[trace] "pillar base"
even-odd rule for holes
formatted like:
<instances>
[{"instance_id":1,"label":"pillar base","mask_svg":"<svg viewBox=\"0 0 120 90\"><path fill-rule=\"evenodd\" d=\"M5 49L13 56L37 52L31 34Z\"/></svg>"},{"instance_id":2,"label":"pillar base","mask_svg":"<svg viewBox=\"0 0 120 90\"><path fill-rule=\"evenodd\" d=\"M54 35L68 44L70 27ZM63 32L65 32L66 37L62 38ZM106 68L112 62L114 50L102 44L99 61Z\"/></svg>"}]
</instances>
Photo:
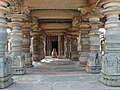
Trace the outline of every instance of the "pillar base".
<instances>
[{"instance_id":1,"label":"pillar base","mask_svg":"<svg viewBox=\"0 0 120 90\"><path fill-rule=\"evenodd\" d=\"M40 60L39 61L39 56L37 55L33 55L32 57L32 61L34 61L39 62Z\"/></svg>"},{"instance_id":2,"label":"pillar base","mask_svg":"<svg viewBox=\"0 0 120 90\"><path fill-rule=\"evenodd\" d=\"M0 57L0 89L5 88L9 86L13 83L13 79L11 78L12 76L11 69L12 71L11 67L12 65L12 61L10 57Z\"/></svg>"},{"instance_id":3,"label":"pillar base","mask_svg":"<svg viewBox=\"0 0 120 90\"><path fill-rule=\"evenodd\" d=\"M89 52L80 52L79 55L79 59L81 67L82 66L86 66L87 65L87 61L90 60Z\"/></svg>"},{"instance_id":4,"label":"pillar base","mask_svg":"<svg viewBox=\"0 0 120 90\"><path fill-rule=\"evenodd\" d=\"M20 75L25 74L26 70L25 69L25 56L24 55L22 56L18 56L15 54L13 54L11 55L12 59L12 74L16 75Z\"/></svg>"},{"instance_id":5,"label":"pillar base","mask_svg":"<svg viewBox=\"0 0 120 90\"><path fill-rule=\"evenodd\" d=\"M13 84L13 79L11 77L13 76L10 75L5 77L0 77L0 89L6 88Z\"/></svg>"},{"instance_id":6,"label":"pillar base","mask_svg":"<svg viewBox=\"0 0 120 90\"><path fill-rule=\"evenodd\" d=\"M15 75L22 75L26 73L25 67L13 67L12 69L12 73Z\"/></svg>"},{"instance_id":7,"label":"pillar base","mask_svg":"<svg viewBox=\"0 0 120 90\"><path fill-rule=\"evenodd\" d=\"M100 77L100 81L104 84L108 86L119 87L120 87L120 75L108 75L102 72L101 71Z\"/></svg>"},{"instance_id":8,"label":"pillar base","mask_svg":"<svg viewBox=\"0 0 120 90\"><path fill-rule=\"evenodd\" d=\"M25 67L28 68L33 67L32 62L32 60L31 53L23 53L23 54L25 57Z\"/></svg>"},{"instance_id":9,"label":"pillar base","mask_svg":"<svg viewBox=\"0 0 120 90\"><path fill-rule=\"evenodd\" d=\"M76 51L72 51L71 54L71 60L74 61L79 61L79 53Z\"/></svg>"},{"instance_id":10,"label":"pillar base","mask_svg":"<svg viewBox=\"0 0 120 90\"><path fill-rule=\"evenodd\" d=\"M66 56L59 56L56 58L61 59L67 59Z\"/></svg>"},{"instance_id":11,"label":"pillar base","mask_svg":"<svg viewBox=\"0 0 120 90\"><path fill-rule=\"evenodd\" d=\"M100 73L101 72L101 68L103 67L99 66L88 66L87 64L86 68L86 72L91 73Z\"/></svg>"},{"instance_id":12,"label":"pillar base","mask_svg":"<svg viewBox=\"0 0 120 90\"><path fill-rule=\"evenodd\" d=\"M35 66L31 64L30 64L25 64L26 69L27 68L31 68Z\"/></svg>"}]
</instances>

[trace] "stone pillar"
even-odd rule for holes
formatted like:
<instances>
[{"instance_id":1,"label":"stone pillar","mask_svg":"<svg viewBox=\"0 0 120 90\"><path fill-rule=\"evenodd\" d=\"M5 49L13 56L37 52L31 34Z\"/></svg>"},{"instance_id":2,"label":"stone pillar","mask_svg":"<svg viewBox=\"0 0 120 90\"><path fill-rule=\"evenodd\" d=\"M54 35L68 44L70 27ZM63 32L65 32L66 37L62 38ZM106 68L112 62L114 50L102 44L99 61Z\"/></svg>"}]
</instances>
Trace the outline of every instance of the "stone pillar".
<instances>
[{"instance_id":1,"label":"stone pillar","mask_svg":"<svg viewBox=\"0 0 120 90\"><path fill-rule=\"evenodd\" d=\"M44 38L43 42L44 46L44 51L43 49L44 53L43 51L44 55L45 58L46 54L46 35L44 35L44 36L43 40Z\"/></svg>"},{"instance_id":2,"label":"stone pillar","mask_svg":"<svg viewBox=\"0 0 120 90\"><path fill-rule=\"evenodd\" d=\"M62 51L61 44L62 41L61 40L61 35L58 35L58 55L60 58L61 54L61 49Z\"/></svg>"},{"instance_id":3,"label":"stone pillar","mask_svg":"<svg viewBox=\"0 0 120 90\"><path fill-rule=\"evenodd\" d=\"M47 37L47 53L46 51L47 56L51 56L51 38Z\"/></svg>"},{"instance_id":4,"label":"stone pillar","mask_svg":"<svg viewBox=\"0 0 120 90\"><path fill-rule=\"evenodd\" d=\"M120 16L119 18L120 12L120 0L101 0L101 2L99 3L103 8L103 13L107 18L107 20L105 24L105 29L107 30L106 33L105 37L106 37L105 49L105 53L104 57L102 61L102 65L101 76L100 81L104 83L105 85L112 86L120 86Z\"/></svg>"},{"instance_id":5,"label":"stone pillar","mask_svg":"<svg viewBox=\"0 0 120 90\"><path fill-rule=\"evenodd\" d=\"M7 23L5 19L5 15L8 11L8 8L7 7L9 3L7 0L1 0L0 3L0 89L3 88L5 88L9 86L13 83L13 79L10 77L12 77L11 68L12 65L11 58L7 56L5 56L5 50L6 52L5 47L5 46L7 43L7 36L6 25Z\"/></svg>"},{"instance_id":6,"label":"stone pillar","mask_svg":"<svg viewBox=\"0 0 120 90\"><path fill-rule=\"evenodd\" d=\"M65 35L64 38L64 56L69 59L70 59L70 36L69 35Z\"/></svg>"},{"instance_id":7,"label":"stone pillar","mask_svg":"<svg viewBox=\"0 0 120 90\"><path fill-rule=\"evenodd\" d=\"M80 43L81 42L80 44L82 45L78 45L81 47L81 51L79 51L79 57L80 65L84 65L82 66L86 65L85 66L87 65L87 61L90 59L89 54L90 50L89 43L89 34L90 28L88 24L86 23L81 23L80 26L80 34L78 35L82 35L78 37L81 37L80 41L81 39Z\"/></svg>"},{"instance_id":8,"label":"stone pillar","mask_svg":"<svg viewBox=\"0 0 120 90\"><path fill-rule=\"evenodd\" d=\"M44 59L45 57L45 39L46 41L45 35L41 34L39 37L39 56L40 60Z\"/></svg>"},{"instance_id":9,"label":"stone pillar","mask_svg":"<svg viewBox=\"0 0 120 90\"><path fill-rule=\"evenodd\" d=\"M77 36L73 35L75 36L71 36L71 60L75 61L79 61L79 55L77 50L78 44Z\"/></svg>"},{"instance_id":10,"label":"stone pillar","mask_svg":"<svg viewBox=\"0 0 120 90\"><path fill-rule=\"evenodd\" d=\"M39 49L38 51L39 43L39 32L37 31L33 31L32 30L31 35L33 39L31 40L33 40L31 44L32 44L32 49L33 47L32 52L32 61L40 61L39 58Z\"/></svg>"},{"instance_id":11,"label":"stone pillar","mask_svg":"<svg viewBox=\"0 0 120 90\"><path fill-rule=\"evenodd\" d=\"M77 50L78 52L82 51L82 47L81 40L81 31L79 31L78 41L78 45Z\"/></svg>"},{"instance_id":12,"label":"stone pillar","mask_svg":"<svg viewBox=\"0 0 120 90\"><path fill-rule=\"evenodd\" d=\"M25 17L24 14L15 14L11 15L11 23L13 27L13 29L11 33L11 37L12 47L12 54L11 52L12 62L13 74L25 74L25 57L26 56L22 55L22 40L23 42L22 34L23 36L22 31L22 27L23 23L22 23Z\"/></svg>"},{"instance_id":13,"label":"stone pillar","mask_svg":"<svg viewBox=\"0 0 120 90\"><path fill-rule=\"evenodd\" d=\"M25 67L29 67L27 68L32 67L33 67L32 62L32 56L30 52L30 47L31 41L30 37L31 39L30 32L31 28L31 24L29 23L25 23L22 28L23 36L23 54L25 57Z\"/></svg>"},{"instance_id":14,"label":"stone pillar","mask_svg":"<svg viewBox=\"0 0 120 90\"><path fill-rule=\"evenodd\" d=\"M69 36L68 41L68 56L71 61L71 36Z\"/></svg>"},{"instance_id":15,"label":"stone pillar","mask_svg":"<svg viewBox=\"0 0 120 90\"><path fill-rule=\"evenodd\" d=\"M91 13L88 17L90 22L91 28L90 35L89 33L90 37L90 58L87 62L86 70L87 72L96 73L100 73L101 69L101 58L102 60L101 56L102 58L100 51L100 39L99 34L100 34L98 30L99 30L99 26L102 24L98 21L100 20L100 15L99 15L96 13Z\"/></svg>"},{"instance_id":16,"label":"stone pillar","mask_svg":"<svg viewBox=\"0 0 120 90\"><path fill-rule=\"evenodd\" d=\"M67 36L64 36L64 55L67 59L67 52L68 48L67 45L68 47L67 42Z\"/></svg>"}]
</instances>

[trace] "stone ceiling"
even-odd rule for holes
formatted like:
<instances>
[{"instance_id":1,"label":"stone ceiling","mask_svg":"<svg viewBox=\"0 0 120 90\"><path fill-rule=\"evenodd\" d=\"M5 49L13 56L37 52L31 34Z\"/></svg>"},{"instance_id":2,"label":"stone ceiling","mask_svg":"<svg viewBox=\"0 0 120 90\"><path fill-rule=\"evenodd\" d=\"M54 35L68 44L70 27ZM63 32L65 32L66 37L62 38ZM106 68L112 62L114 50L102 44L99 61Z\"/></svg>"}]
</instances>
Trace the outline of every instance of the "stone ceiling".
<instances>
[{"instance_id":1,"label":"stone ceiling","mask_svg":"<svg viewBox=\"0 0 120 90\"><path fill-rule=\"evenodd\" d=\"M73 17L80 15L80 11L79 13L78 8L82 8L86 7L91 3L89 2L93 3L98 1L96 0L90 0L90 2L87 0L24 0L24 6L30 7L28 8L32 11L30 11L30 15L38 18L39 20L40 27L47 32L47 31L52 32L56 30L59 31L57 30L62 31L64 31L71 27L71 24Z\"/></svg>"}]
</instances>

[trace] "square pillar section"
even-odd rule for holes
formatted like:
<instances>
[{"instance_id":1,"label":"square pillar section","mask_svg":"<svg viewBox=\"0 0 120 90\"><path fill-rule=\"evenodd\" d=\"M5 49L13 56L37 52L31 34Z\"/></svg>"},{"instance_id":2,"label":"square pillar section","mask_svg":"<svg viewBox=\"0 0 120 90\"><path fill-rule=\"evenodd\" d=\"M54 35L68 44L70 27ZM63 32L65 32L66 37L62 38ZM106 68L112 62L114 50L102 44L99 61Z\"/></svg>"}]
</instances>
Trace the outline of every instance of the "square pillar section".
<instances>
[{"instance_id":1,"label":"square pillar section","mask_svg":"<svg viewBox=\"0 0 120 90\"><path fill-rule=\"evenodd\" d=\"M31 39L30 40L31 36L30 34L32 23L30 23L26 22L22 27L23 37L23 45L22 43L23 54L25 57L25 67L29 68L32 67L33 67L32 62L32 55L31 54L33 53L30 53L30 49Z\"/></svg>"},{"instance_id":2,"label":"square pillar section","mask_svg":"<svg viewBox=\"0 0 120 90\"><path fill-rule=\"evenodd\" d=\"M80 27L79 25L80 29L80 34L78 35L82 35L78 37L80 38L81 37L80 41L81 40L80 42L79 40L79 44L81 44L77 46L81 46L78 48L80 49L79 52L79 57L80 65L82 66L86 66L87 65L87 61L91 60L90 59L90 58L89 54L90 50L89 40L90 42L89 37L90 27L88 22L84 23L80 23Z\"/></svg>"},{"instance_id":3,"label":"square pillar section","mask_svg":"<svg viewBox=\"0 0 120 90\"><path fill-rule=\"evenodd\" d=\"M11 16L11 21L12 19L11 23L13 27L13 29L11 33L11 37L12 47L12 51L11 55L12 59L12 64L13 74L18 74L16 75L25 74L25 57L26 56L22 55L23 50L22 49L22 44L23 40L22 35L23 35L22 32L21 28L22 30L23 20L25 19L25 15L23 14L14 14L12 15Z\"/></svg>"},{"instance_id":4,"label":"square pillar section","mask_svg":"<svg viewBox=\"0 0 120 90\"><path fill-rule=\"evenodd\" d=\"M100 73L102 65L101 64L102 56L100 52L100 44L99 31L98 32L100 25L103 25L101 24L103 23L99 22L100 18L100 14L96 12L97 13L93 12L90 12L92 13L88 16L91 27L91 30L89 34L90 38L90 58L87 63L86 70L87 72L94 73Z\"/></svg>"},{"instance_id":5,"label":"square pillar section","mask_svg":"<svg viewBox=\"0 0 120 90\"><path fill-rule=\"evenodd\" d=\"M12 76L11 72L11 68L12 64L11 66L12 61L11 63L11 58L6 56L5 55L5 46L7 43L7 34L6 27L7 21L6 23L5 16L4 15L8 12L8 8L7 7L9 4L8 0L1 0L0 3L0 89L3 88L5 88L9 86L13 83L13 79L11 78Z\"/></svg>"},{"instance_id":6,"label":"square pillar section","mask_svg":"<svg viewBox=\"0 0 120 90\"><path fill-rule=\"evenodd\" d=\"M103 13L107 18L107 20L105 24L105 29L107 30L105 35L106 39L105 48L105 53L104 57L102 61L102 67L100 81L106 85L111 86L120 86L120 21L119 17L120 11L120 0L100 0L102 1L98 4L101 5L103 8Z\"/></svg>"}]
</instances>

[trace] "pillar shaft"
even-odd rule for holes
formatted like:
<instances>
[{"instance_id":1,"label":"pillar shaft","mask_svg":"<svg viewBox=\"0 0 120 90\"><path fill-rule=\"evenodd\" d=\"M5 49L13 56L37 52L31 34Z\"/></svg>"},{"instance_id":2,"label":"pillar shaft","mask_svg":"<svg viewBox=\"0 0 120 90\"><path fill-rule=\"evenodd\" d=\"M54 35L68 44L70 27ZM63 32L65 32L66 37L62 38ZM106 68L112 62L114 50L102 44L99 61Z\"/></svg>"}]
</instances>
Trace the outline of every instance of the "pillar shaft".
<instances>
[{"instance_id":1,"label":"pillar shaft","mask_svg":"<svg viewBox=\"0 0 120 90\"><path fill-rule=\"evenodd\" d=\"M61 53L62 47L61 49L61 44L62 40L61 39L61 35L58 35L58 56L60 57L62 55Z\"/></svg>"},{"instance_id":2,"label":"pillar shaft","mask_svg":"<svg viewBox=\"0 0 120 90\"><path fill-rule=\"evenodd\" d=\"M71 59L71 44L72 40L71 42L71 36L69 36L68 43L68 54L70 61Z\"/></svg>"},{"instance_id":3,"label":"pillar shaft","mask_svg":"<svg viewBox=\"0 0 120 90\"><path fill-rule=\"evenodd\" d=\"M100 26L101 24L99 21L99 16L100 18L99 14L95 13L90 13L92 14L88 16L89 18L90 23L91 27L91 30L89 36L90 34L90 60L88 60L86 70L88 72L95 73L99 73L101 70L101 57L100 48L100 44L99 31L98 32L99 28L99 24Z\"/></svg>"},{"instance_id":4,"label":"pillar shaft","mask_svg":"<svg viewBox=\"0 0 120 90\"><path fill-rule=\"evenodd\" d=\"M71 53L70 48L71 44L70 46L71 43L69 34L68 36L67 34L64 38L64 45L65 43L64 48L64 56L69 59L70 59L70 51Z\"/></svg>"},{"instance_id":5,"label":"pillar shaft","mask_svg":"<svg viewBox=\"0 0 120 90\"><path fill-rule=\"evenodd\" d=\"M68 48L67 41L67 36L64 36L64 55L67 59L67 52Z\"/></svg>"},{"instance_id":6,"label":"pillar shaft","mask_svg":"<svg viewBox=\"0 0 120 90\"><path fill-rule=\"evenodd\" d=\"M11 16L12 22L11 23L13 27L13 29L11 33L11 37L12 47L12 52L11 57L12 55L12 63L13 61L12 65L13 69L13 74L25 74L25 57L26 56L22 55L22 40L23 42L22 34L23 36L22 31L22 27L21 27L23 23L22 24L24 17L24 15L22 14L14 14L12 15Z\"/></svg>"},{"instance_id":7,"label":"pillar shaft","mask_svg":"<svg viewBox=\"0 0 120 90\"><path fill-rule=\"evenodd\" d=\"M81 49L80 50L82 51L79 51L79 57L80 65L85 65L86 67L87 63L87 62L90 58L89 54L90 50L89 43L89 33L90 29L88 24L86 23L81 23L80 27L80 31L81 35L80 33L81 36L78 36L82 38L80 40L82 41L78 41L82 43L78 43L82 45L79 45Z\"/></svg>"},{"instance_id":8,"label":"pillar shaft","mask_svg":"<svg viewBox=\"0 0 120 90\"><path fill-rule=\"evenodd\" d=\"M102 0L100 3L101 6L102 4L104 11L103 9L103 14L106 15L107 19L106 23L105 24L105 29L107 30L106 33L105 38L106 36L105 50L105 54L102 61L102 65L101 76L100 81L107 85L112 86L120 86L120 39L119 41L120 37L120 22L119 18L120 8L120 1L118 0Z\"/></svg>"},{"instance_id":9,"label":"pillar shaft","mask_svg":"<svg viewBox=\"0 0 120 90\"><path fill-rule=\"evenodd\" d=\"M77 36L76 35L72 35L74 36L71 36L71 60L75 61L79 61L79 55L77 50L78 44Z\"/></svg>"},{"instance_id":10,"label":"pillar shaft","mask_svg":"<svg viewBox=\"0 0 120 90\"><path fill-rule=\"evenodd\" d=\"M45 45L46 39L45 35L42 35L42 33L39 37L39 54L40 60L44 59L45 57Z\"/></svg>"},{"instance_id":11,"label":"pillar shaft","mask_svg":"<svg viewBox=\"0 0 120 90\"><path fill-rule=\"evenodd\" d=\"M35 30L33 30L32 32L31 30L32 42L31 40L32 52L32 61L40 61L39 58L39 49L38 51L39 47L39 32Z\"/></svg>"},{"instance_id":12,"label":"pillar shaft","mask_svg":"<svg viewBox=\"0 0 120 90\"><path fill-rule=\"evenodd\" d=\"M5 57L5 53L6 49L5 51L5 46L7 43L7 35L6 26L7 22L6 22L4 14L5 15L6 14L8 10L7 7L9 3L7 0L3 1L5 0L1 0L0 3L0 88L5 88L9 86L13 83L13 79L10 77L12 76L11 69L12 64L11 59L10 57L6 56Z\"/></svg>"},{"instance_id":13,"label":"pillar shaft","mask_svg":"<svg viewBox=\"0 0 120 90\"><path fill-rule=\"evenodd\" d=\"M46 42L47 47L46 45L47 49L45 50L47 50L46 54L47 56L51 56L51 50L52 52L51 47L52 47L51 38L50 37L46 37L47 39L46 38L47 42L46 40L47 44Z\"/></svg>"},{"instance_id":14,"label":"pillar shaft","mask_svg":"<svg viewBox=\"0 0 120 90\"><path fill-rule=\"evenodd\" d=\"M28 23L24 24L24 26L22 27L23 35L23 54L25 57L25 67L32 67L33 66L32 63L32 56L30 52L30 46L31 42L30 37L31 39L30 33L31 27L30 23Z\"/></svg>"}]
</instances>

